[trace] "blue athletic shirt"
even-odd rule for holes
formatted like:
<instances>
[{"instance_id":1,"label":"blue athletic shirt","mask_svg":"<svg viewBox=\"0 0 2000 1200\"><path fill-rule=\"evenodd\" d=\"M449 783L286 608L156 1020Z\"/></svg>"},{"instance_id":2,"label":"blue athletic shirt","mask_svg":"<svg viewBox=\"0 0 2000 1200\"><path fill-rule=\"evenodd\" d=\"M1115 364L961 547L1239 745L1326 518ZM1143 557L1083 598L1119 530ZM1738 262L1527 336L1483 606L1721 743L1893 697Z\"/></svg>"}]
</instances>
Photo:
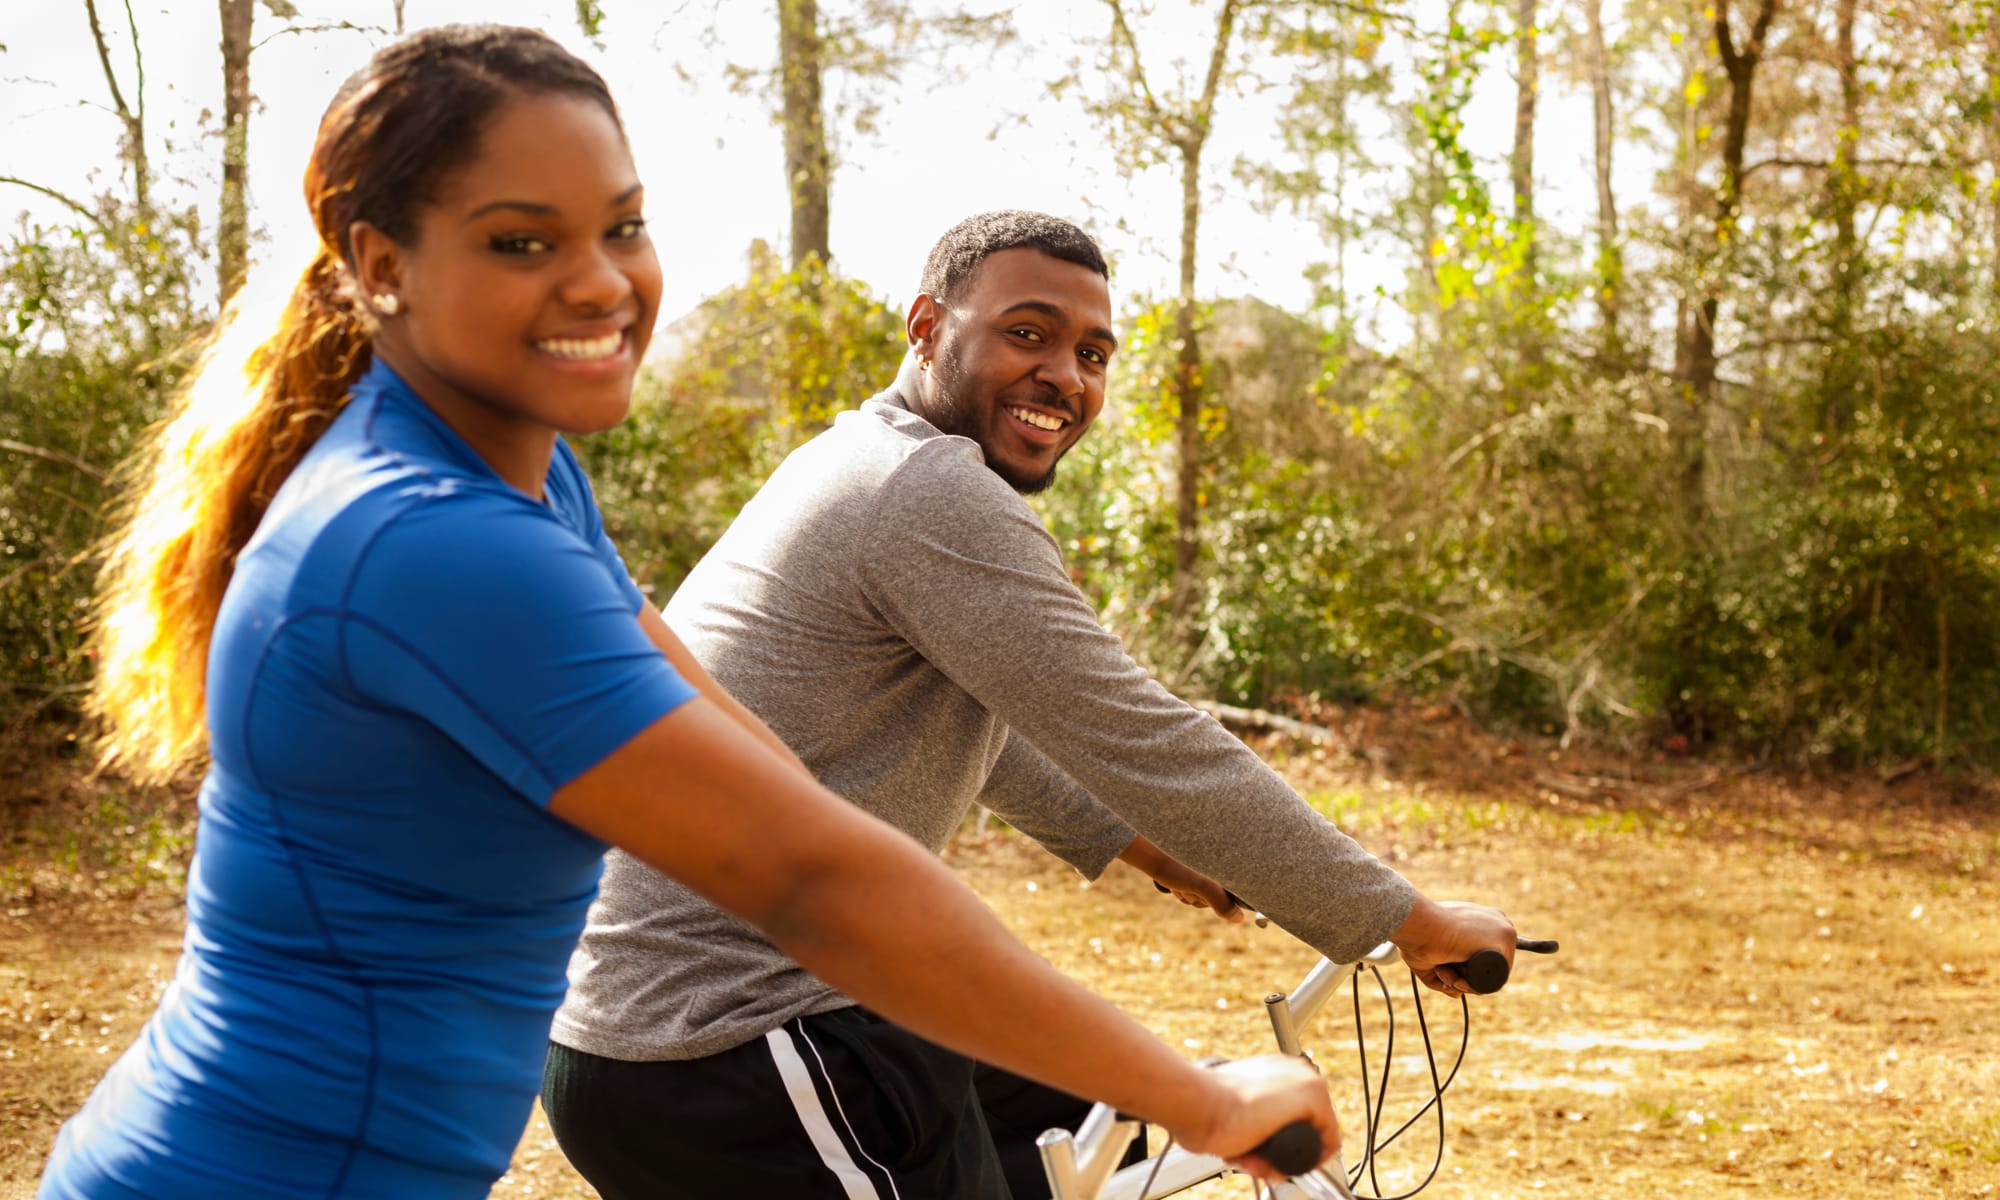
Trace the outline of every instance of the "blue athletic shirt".
<instances>
[{"instance_id":1,"label":"blue athletic shirt","mask_svg":"<svg viewBox=\"0 0 2000 1200\"><path fill-rule=\"evenodd\" d=\"M281 489L239 561L217 619L206 681L212 764L202 787L182 959L155 1015L60 1134L39 1191L44 1200L117 1197L482 1197L507 1167L539 1087L550 1019L565 991L565 967L597 888L603 844L544 811L552 794L694 694L637 624L643 598L605 534L585 475L559 441L541 502L510 487L379 361Z\"/></svg>"}]
</instances>

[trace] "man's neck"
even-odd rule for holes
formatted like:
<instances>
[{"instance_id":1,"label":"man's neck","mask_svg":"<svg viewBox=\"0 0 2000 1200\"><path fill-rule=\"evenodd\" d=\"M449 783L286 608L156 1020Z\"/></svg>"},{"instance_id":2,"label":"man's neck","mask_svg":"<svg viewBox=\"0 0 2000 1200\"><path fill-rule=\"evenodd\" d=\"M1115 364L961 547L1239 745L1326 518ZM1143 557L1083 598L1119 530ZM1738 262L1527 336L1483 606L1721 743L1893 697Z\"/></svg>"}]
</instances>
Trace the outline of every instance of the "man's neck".
<instances>
[{"instance_id":1,"label":"man's neck","mask_svg":"<svg viewBox=\"0 0 2000 1200\"><path fill-rule=\"evenodd\" d=\"M927 420L931 419L926 393L927 373L923 370L914 354L910 354L905 357L889 390L899 397L904 407Z\"/></svg>"}]
</instances>

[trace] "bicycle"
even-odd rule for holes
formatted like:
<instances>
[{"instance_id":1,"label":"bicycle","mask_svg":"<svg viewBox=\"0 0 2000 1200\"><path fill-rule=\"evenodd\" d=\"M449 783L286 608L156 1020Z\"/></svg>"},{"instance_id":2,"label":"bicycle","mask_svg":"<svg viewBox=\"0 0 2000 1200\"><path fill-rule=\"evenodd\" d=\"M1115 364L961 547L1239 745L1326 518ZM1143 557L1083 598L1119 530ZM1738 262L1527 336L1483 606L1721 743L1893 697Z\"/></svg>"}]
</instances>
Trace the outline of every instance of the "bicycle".
<instances>
[{"instance_id":1,"label":"bicycle","mask_svg":"<svg viewBox=\"0 0 2000 1200\"><path fill-rule=\"evenodd\" d=\"M1320 1140L1310 1125L1287 1126L1258 1147L1257 1152L1292 1179L1267 1191L1274 1200L1406 1200L1432 1182L1441 1163L1444 1137L1443 1094L1455 1078L1469 1042L1469 1009L1461 997L1461 1008L1468 1018L1452 1068L1440 1080L1420 997L1415 1004L1433 1085L1430 1099L1386 1137L1377 1137L1394 1043L1393 1008L1383 1057L1381 1086L1370 1092L1366 1042L1361 1021L1360 972L1366 966L1388 998L1388 986L1379 969L1401 961L1395 945L1385 942L1356 962L1341 964L1322 958L1290 993L1274 992L1264 1002L1280 1053L1311 1058L1303 1047L1300 1034L1342 983L1354 982L1357 1043L1362 1059L1363 1112L1362 1155L1353 1169L1346 1168L1337 1153L1322 1166ZM1168 1145L1162 1152L1123 1169L1114 1169L1144 1126L1101 1104L1094 1106L1076 1131L1052 1129L1037 1139L1053 1200L1155 1200L1176 1195L1204 1182L1238 1173L1225 1160ZM1437 1115L1438 1155L1425 1179L1400 1196L1382 1197L1374 1157L1435 1108ZM1510 971L1506 957L1484 949L1455 968L1476 993L1489 994L1505 985ZM1555 941L1520 939L1516 950L1551 954L1559 948ZM1364 1176L1374 1182L1373 1197L1357 1198L1354 1188ZM1413 996L1421 993L1413 978Z\"/></svg>"}]
</instances>

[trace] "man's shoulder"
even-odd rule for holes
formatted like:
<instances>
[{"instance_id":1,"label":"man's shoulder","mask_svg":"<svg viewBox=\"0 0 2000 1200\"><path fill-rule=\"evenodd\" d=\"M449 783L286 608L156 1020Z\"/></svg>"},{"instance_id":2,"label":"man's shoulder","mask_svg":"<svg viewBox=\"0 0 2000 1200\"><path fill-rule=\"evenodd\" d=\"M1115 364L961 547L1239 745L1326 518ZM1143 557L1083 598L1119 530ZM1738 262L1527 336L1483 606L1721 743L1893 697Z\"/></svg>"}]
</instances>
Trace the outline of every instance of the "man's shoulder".
<instances>
[{"instance_id":1,"label":"man's shoulder","mask_svg":"<svg viewBox=\"0 0 2000 1200\"><path fill-rule=\"evenodd\" d=\"M987 499L1015 494L987 466L978 444L971 439L945 433L909 410L879 396L837 417L832 428L802 449L801 464L846 480L887 490L928 489L932 502L965 494Z\"/></svg>"}]
</instances>

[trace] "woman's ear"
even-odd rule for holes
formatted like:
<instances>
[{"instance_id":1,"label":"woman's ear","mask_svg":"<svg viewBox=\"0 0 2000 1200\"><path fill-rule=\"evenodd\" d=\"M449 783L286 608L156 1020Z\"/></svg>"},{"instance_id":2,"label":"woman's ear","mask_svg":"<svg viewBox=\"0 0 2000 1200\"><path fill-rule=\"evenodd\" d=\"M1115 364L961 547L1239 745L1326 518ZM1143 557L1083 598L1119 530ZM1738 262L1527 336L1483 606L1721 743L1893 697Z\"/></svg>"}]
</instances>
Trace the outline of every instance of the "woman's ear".
<instances>
[{"instance_id":1,"label":"woman's ear","mask_svg":"<svg viewBox=\"0 0 2000 1200\"><path fill-rule=\"evenodd\" d=\"M347 230L347 240L354 267L356 282L364 302L379 317L392 317L403 311L405 303L401 295L401 247L384 232L366 221L354 221Z\"/></svg>"}]
</instances>

